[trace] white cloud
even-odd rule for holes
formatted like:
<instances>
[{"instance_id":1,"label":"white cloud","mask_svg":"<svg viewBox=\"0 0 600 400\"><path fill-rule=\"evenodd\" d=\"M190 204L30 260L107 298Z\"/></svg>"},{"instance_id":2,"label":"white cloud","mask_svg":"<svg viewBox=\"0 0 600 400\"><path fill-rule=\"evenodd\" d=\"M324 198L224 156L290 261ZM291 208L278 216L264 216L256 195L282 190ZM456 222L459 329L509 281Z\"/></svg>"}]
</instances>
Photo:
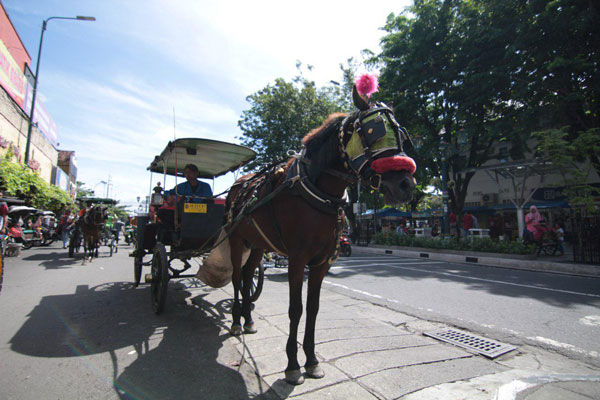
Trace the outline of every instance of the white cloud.
<instances>
[{"instance_id":1,"label":"white cloud","mask_svg":"<svg viewBox=\"0 0 600 400\"><path fill-rule=\"evenodd\" d=\"M97 22L85 24L73 21L52 24L52 34L45 37L41 91L46 97L45 104L58 125L61 148L75 150L78 158L79 180L101 191L104 185L96 183L111 179L113 192L125 203L135 203L135 197L148 195L150 177L145 168L173 137L173 111L175 111L177 137L204 137L233 142L240 133L237 122L246 104L245 98L279 77L289 79L295 75L295 60L315 66L308 76L321 84L340 79L339 65L365 48L376 49L383 32L379 30L390 12L400 13L410 0L382 0L369 3L353 0L286 2L270 0L216 2L205 0L144 0L118 1L32 0L26 9L18 0L6 0L2 3L15 15L12 21L22 23L21 37L33 37L29 50L36 48L41 20L51 15L71 15L75 9L77 13L96 16ZM217 179L215 191L220 192L233 182L233 174ZM85 40L74 37L73 32L85 32Z\"/></svg>"}]
</instances>

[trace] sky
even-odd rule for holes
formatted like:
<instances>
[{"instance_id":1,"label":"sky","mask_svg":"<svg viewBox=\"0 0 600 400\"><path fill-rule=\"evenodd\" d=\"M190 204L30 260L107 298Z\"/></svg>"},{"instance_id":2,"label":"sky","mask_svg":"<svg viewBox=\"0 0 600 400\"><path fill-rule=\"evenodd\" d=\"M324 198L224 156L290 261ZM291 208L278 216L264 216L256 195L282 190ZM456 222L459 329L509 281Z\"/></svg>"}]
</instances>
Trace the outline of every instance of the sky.
<instances>
[{"instance_id":1,"label":"sky","mask_svg":"<svg viewBox=\"0 0 600 400\"><path fill-rule=\"evenodd\" d=\"M97 21L50 20L44 35L37 94L58 126L59 149L76 151L78 171L77 179L101 196L108 195L133 208L137 208L137 199L148 195L151 187L164 178L145 170L172 138L199 137L238 143L241 132L237 125L243 111L250 108L245 98L272 83L278 78L289 80L297 75L296 61L313 66L313 70L303 74L321 86L342 79L340 65L351 57L361 61L361 50L369 49L377 54L387 16L391 13L400 14L411 0L378 0L374 2L305 0L296 2L278 1L130 0L1 0L13 24L32 58L32 71L36 64L42 21L50 17L94 16ZM235 181L232 173L209 182L217 194L226 189ZM170 178L165 183L169 189L176 182Z\"/></svg>"}]
</instances>

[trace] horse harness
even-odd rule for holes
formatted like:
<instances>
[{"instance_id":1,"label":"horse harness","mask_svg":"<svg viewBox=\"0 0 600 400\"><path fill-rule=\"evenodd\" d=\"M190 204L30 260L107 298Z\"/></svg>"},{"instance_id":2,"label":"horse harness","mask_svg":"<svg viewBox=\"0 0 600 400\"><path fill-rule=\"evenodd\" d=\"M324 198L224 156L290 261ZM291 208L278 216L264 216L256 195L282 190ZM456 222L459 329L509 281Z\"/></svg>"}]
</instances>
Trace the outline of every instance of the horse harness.
<instances>
[{"instance_id":1,"label":"horse harness","mask_svg":"<svg viewBox=\"0 0 600 400\"><path fill-rule=\"evenodd\" d=\"M266 243L278 253L287 256L288 252L284 244L280 228L273 211L271 200L284 190L289 190L292 195L301 196L311 207L330 215L336 215L337 221L335 232L336 244L334 252L328 259L329 266L337 259L339 252L339 236L343 227L345 197L337 197L329 195L318 188L311 178L307 167L311 165L311 160L306 158L306 147L300 154L293 152L288 153L293 159L285 172L285 160L275 163L233 186L242 186L227 210L227 223L231 233L243 217L249 218L253 226ZM371 109L362 112L358 111L347 116L340 125L338 146L346 172L329 169L319 171L352 183L366 180L371 188L379 190L381 184L382 176L370 169L371 161L394 154L405 155L402 148L402 142L410 139L407 132L398 125L391 110L383 104L377 103ZM270 219L284 249L277 248L262 230L251 214L257 209L265 204L269 205ZM286 174L283 182L279 183L282 173ZM378 143L386 138L385 143ZM395 141L394 146L390 145Z\"/></svg>"}]
</instances>

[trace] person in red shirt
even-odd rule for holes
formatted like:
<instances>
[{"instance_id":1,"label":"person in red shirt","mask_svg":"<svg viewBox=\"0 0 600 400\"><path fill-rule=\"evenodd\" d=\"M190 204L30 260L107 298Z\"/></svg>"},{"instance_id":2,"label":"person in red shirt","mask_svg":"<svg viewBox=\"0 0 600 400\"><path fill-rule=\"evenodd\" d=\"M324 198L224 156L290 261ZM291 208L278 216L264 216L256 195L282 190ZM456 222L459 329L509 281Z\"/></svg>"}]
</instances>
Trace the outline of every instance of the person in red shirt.
<instances>
[{"instance_id":1,"label":"person in red shirt","mask_svg":"<svg viewBox=\"0 0 600 400\"><path fill-rule=\"evenodd\" d=\"M462 219L463 226L464 232L466 237L470 235L469 230L473 228L474 221L473 217L469 212L465 213Z\"/></svg>"},{"instance_id":2,"label":"person in red shirt","mask_svg":"<svg viewBox=\"0 0 600 400\"><path fill-rule=\"evenodd\" d=\"M452 212L450 212L449 217L449 221L450 235L455 236L456 236L457 232L457 215Z\"/></svg>"},{"instance_id":3,"label":"person in red shirt","mask_svg":"<svg viewBox=\"0 0 600 400\"><path fill-rule=\"evenodd\" d=\"M9 211L7 204L4 202L0 202L0 233L4 233L7 229L7 222ZM0 198L3 198L3 194L4 193L0 192Z\"/></svg>"}]
</instances>

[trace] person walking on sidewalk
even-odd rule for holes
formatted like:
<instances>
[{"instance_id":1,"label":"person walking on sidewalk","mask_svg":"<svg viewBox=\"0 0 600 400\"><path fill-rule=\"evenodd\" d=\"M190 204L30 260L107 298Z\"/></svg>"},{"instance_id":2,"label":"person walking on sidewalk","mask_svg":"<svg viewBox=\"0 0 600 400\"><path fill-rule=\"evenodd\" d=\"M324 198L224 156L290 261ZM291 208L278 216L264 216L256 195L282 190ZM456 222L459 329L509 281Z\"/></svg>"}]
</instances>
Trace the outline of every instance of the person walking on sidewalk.
<instances>
[{"instance_id":1,"label":"person walking on sidewalk","mask_svg":"<svg viewBox=\"0 0 600 400\"><path fill-rule=\"evenodd\" d=\"M466 213L465 213L462 219L463 226L464 232L464 237L468 237L470 234L469 230L473 228L474 224L474 220L473 215L468 212Z\"/></svg>"},{"instance_id":2,"label":"person walking on sidewalk","mask_svg":"<svg viewBox=\"0 0 600 400\"><path fill-rule=\"evenodd\" d=\"M523 238L526 243L530 242L534 240L534 235L537 229L537 226L540 222L543 219L536 206L532 205L528 214L526 215L525 220L526 228L523 233Z\"/></svg>"},{"instance_id":3,"label":"person walking on sidewalk","mask_svg":"<svg viewBox=\"0 0 600 400\"><path fill-rule=\"evenodd\" d=\"M560 252L560 256L564 255L565 251L564 242L564 238L565 234L564 230L560 224L556 223L554 227L557 236L558 248Z\"/></svg>"}]
</instances>

